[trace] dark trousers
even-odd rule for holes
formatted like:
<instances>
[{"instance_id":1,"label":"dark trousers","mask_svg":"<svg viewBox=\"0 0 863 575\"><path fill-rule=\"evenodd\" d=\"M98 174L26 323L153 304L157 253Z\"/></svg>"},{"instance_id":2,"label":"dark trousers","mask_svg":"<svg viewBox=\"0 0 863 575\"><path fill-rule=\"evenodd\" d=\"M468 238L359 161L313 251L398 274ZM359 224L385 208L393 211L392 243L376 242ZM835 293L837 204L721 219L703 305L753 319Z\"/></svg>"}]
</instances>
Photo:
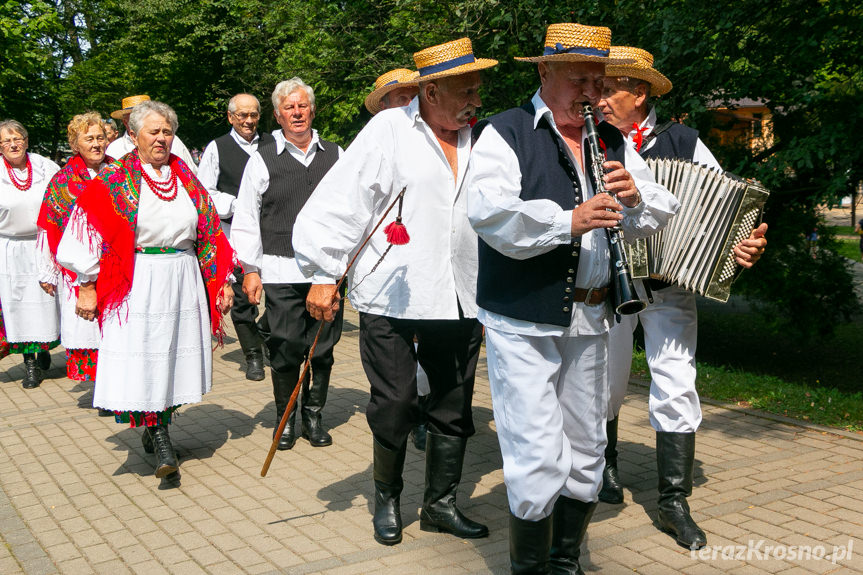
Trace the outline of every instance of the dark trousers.
<instances>
[{"instance_id":1,"label":"dark trousers","mask_svg":"<svg viewBox=\"0 0 863 575\"><path fill-rule=\"evenodd\" d=\"M411 429L419 419L416 380L417 362L428 375L430 390L426 411L428 422L440 434L469 438L475 432L471 410L476 368L482 341L482 327L476 319L442 320L410 320L360 313L360 350L362 363L371 387L371 395L367 410L367 420L375 438L388 449L398 449L404 444ZM418 347L414 348L414 336Z\"/></svg>"},{"instance_id":2,"label":"dark trousers","mask_svg":"<svg viewBox=\"0 0 863 575\"><path fill-rule=\"evenodd\" d=\"M307 356L321 323L310 316L305 307L305 300L312 284L264 284L266 321L270 330L265 340L269 353L271 368L278 373L293 374L298 379L300 369ZM334 322L325 323L311 361L311 368L314 379L326 374L327 378L334 362L333 350L341 335L342 330L343 308L339 309Z\"/></svg>"},{"instance_id":3,"label":"dark trousers","mask_svg":"<svg viewBox=\"0 0 863 575\"><path fill-rule=\"evenodd\" d=\"M232 321L235 327L244 324L253 326L257 332L256 321L258 314L258 306L251 304L242 289L244 275L241 267L237 266L234 271L234 275L236 280L232 285L234 296L234 302L230 313Z\"/></svg>"}]
</instances>

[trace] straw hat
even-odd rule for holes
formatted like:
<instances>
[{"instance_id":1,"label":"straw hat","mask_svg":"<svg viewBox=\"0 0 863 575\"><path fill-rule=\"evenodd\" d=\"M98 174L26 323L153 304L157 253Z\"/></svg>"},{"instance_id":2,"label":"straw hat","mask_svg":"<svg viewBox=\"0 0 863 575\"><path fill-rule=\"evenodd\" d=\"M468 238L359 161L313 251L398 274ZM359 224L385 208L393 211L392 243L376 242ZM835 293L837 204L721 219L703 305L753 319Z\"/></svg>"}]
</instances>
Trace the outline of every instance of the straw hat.
<instances>
[{"instance_id":1,"label":"straw hat","mask_svg":"<svg viewBox=\"0 0 863 575\"><path fill-rule=\"evenodd\" d=\"M138 95L134 96L123 98L122 103L122 108L111 113L111 117L115 119L122 119L124 113L129 113L133 107L142 102L151 100L148 95Z\"/></svg>"},{"instance_id":2,"label":"straw hat","mask_svg":"<svg viewBox=\"0 0 863 575\"><path fill-rule=\"evenodd\" d=\"M653 68L654 59L652 54L640 48L624 46L611 46L611 58L628 58L634 60L634 63L626 65L612 65L606 67L606 77L626 76L643 80L649 83L651 87L651 95L658 96L668 93L672 88L672 83L668 78Z\"/></svg>"},{"instance_id":3,"label":"straw hat","mask_svg":"<svg viewBox=\"0 0 863 575\"><path fill-rule=\"evenodd\" d=\"M417 82L418 72L403 68L397 68L383 74L376 79L374 90L365 98L365 106L373 115L377 113L381 110L381 100L391 91L398 88L408 86L417 86Z\"/></svg>"},{"instance_id":4,"label":"straw hat","mask_svg":"<svg viewBox=\"0 0 863 575\"><path fill-rule=\"evenodd\" d=\"M518 61L537 62L553 60L559 61L594 62L609 64L627 64L634 61L628 58L611 58L609 54L611 45L611 30L606 27L599 27L583 25L575 23L559 23L550 25L547 30L543 55L535 57L515 57Z\"/></svg>"},{"instance_id":5,"label":"straw hat","mask_svg":"<svg viewBox=\"0 0 863 575\"><path fill-rule=\"evenodd\" d=\"M477 58L473 55L472 44L469 38L462 38L447 43L427 48L416 53L413 56L419 75L416 81L423 81L472 72L492 67L498 64L498 60Z\"/></svg>"}]
</instances>

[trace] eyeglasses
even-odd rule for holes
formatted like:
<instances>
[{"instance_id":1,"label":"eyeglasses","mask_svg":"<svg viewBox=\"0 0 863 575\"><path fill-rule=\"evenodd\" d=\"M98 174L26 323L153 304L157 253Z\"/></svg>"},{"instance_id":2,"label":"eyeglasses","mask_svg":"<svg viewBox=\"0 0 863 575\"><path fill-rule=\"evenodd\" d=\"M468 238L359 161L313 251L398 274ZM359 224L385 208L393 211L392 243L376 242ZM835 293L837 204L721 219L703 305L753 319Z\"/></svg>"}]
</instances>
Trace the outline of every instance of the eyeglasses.
<instances>
[{"instance_id":1,"label":"eyeglasses","mask_svg":"<svg viewBox=\"0 0 863 575\"><path fill-rule=\"evenodd\" d=\"M257 120L260 118L260 113L256 112L248 113L240 113L230 112L234 117L242 121L244 121L248 119Z\"/></svg>"},{"instance_id":2,"label":"eyeglasses","mask_svg":"<svg viewBox=\"0 0 863 575\"><path fill-rule=\"evenodd\" d=\"M0 146L4 147L8 147L13 144L20 145L24 144L25 138L19 137L15 137L17 138L13 138L0 141Z\"/></svg>"}]
</instances>

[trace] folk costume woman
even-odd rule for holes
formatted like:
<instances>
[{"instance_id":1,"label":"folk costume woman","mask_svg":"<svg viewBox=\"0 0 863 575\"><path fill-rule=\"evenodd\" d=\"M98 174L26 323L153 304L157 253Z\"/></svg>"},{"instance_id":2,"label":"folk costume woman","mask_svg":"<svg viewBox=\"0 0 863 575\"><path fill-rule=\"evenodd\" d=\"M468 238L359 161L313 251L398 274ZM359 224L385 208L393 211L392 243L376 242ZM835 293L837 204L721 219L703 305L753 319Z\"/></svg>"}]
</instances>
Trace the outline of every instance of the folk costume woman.
<instances>
[{"instance_id":1,"label":"folk costume woman","mask_svg":"<svg viewBox=\"0 0 863 575\"><path fill-rule=\"evenodd\" d=\"M25 376L21 384L26 390L38 387L43 379L42 371L50 366L49 350L59 344L59 312L56 300L39 288L37 261L37 218L46 187L59 168L54 162L36 154L28 153L28 134L23 125L13 120L0 121L0 152L4 158L0 170L0 299L10 352L24 354Z\"/></svg>"},{"instance_id":2,"label":"folk costume woman","mask_svg":"<svg viewBox=\"0 0 863 575\"><path fill-rule=\"evenodd\" d=\"M207 193L185 163L169 152L178 121L175 112L164 103L148 101L134 107L129 123L136 149L108 165L79 196L57 252L57 262L77 274L80 283L77 314L86 320L98 319L102 330L93 406L114 411L118 422L144 428L142 439L145 451L157 453L156 477L162 478L177 472L177 464L167 427L179 405L199 402L211 386L212 364L211 333L221 337L221 315L231 307L233 295L230 283L235 262L234 253L220 227L218 215Z\"/></svg>"},{"instance_id":3,"label":"folk costume woman","mask_svg":"<svg viewBox=\"0 0 863 575\"><path fill-rule=\"evenodd\" d=\"M67 355L67 377L76 381L95 381L96 365L101 335L97 324L78 317L75 312L77 301L77 279L74 274L61 268L55 260L58 245L68 222L75 200L85 186L111 159L106 157L107 139L101 118L97 113L91 112L74 116L67 128L69 144L75 154L68 162L51 180L45 193L38 219L40 260L40 284L46 293L56 296L60 306L61 326L60 338Z\"/></svg>"}]
</instances>

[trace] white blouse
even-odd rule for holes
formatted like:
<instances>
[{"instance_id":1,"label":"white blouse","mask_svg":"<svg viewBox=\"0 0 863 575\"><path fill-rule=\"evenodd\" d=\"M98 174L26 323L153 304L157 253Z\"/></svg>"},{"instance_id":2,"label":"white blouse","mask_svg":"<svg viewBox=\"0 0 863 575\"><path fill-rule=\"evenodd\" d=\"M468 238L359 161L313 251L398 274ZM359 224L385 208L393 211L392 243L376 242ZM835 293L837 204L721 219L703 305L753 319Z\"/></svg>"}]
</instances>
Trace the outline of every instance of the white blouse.
<instances>
[{"instance_id":1,"label":"white blouse","mask_svg":"<svg viewBox=\"0 0 863 575\"><path fill-rule=\"evenodd\" d=\"M136 247L167 247L183 250L191 249L196 242L198 214L197 210L185 188L179 180L177 197L171 201L165 201L156 196L147 183L142 178L137 223L135 233ZM98 277L100 253L98 246L101 241L93 241L80 232L86 229L86 214L76 206L73 211L57 251L57 262L62 266L76 273L80 282L93 281ZM142 164L142 168L156 181L167 181L171 169L164 165L158 173L150 164Z\"/></svg>"},{"instance_id":2,"label":"white blouse","mask_svg":"<svg viewBox=\"0 0 863 575\"><path fill-rule=\"evenodd\" d=\"M0 160L0 236L25 238L37 236L38 227L36 223L46 188L52 177L60 170L59 166L52 161L37 154L29 153L33 173L31 187L23 192L14 186L7 172L4 161ZM19 182L27 179L27 170L12 169Z\"/></svg>"}]
</instances>

